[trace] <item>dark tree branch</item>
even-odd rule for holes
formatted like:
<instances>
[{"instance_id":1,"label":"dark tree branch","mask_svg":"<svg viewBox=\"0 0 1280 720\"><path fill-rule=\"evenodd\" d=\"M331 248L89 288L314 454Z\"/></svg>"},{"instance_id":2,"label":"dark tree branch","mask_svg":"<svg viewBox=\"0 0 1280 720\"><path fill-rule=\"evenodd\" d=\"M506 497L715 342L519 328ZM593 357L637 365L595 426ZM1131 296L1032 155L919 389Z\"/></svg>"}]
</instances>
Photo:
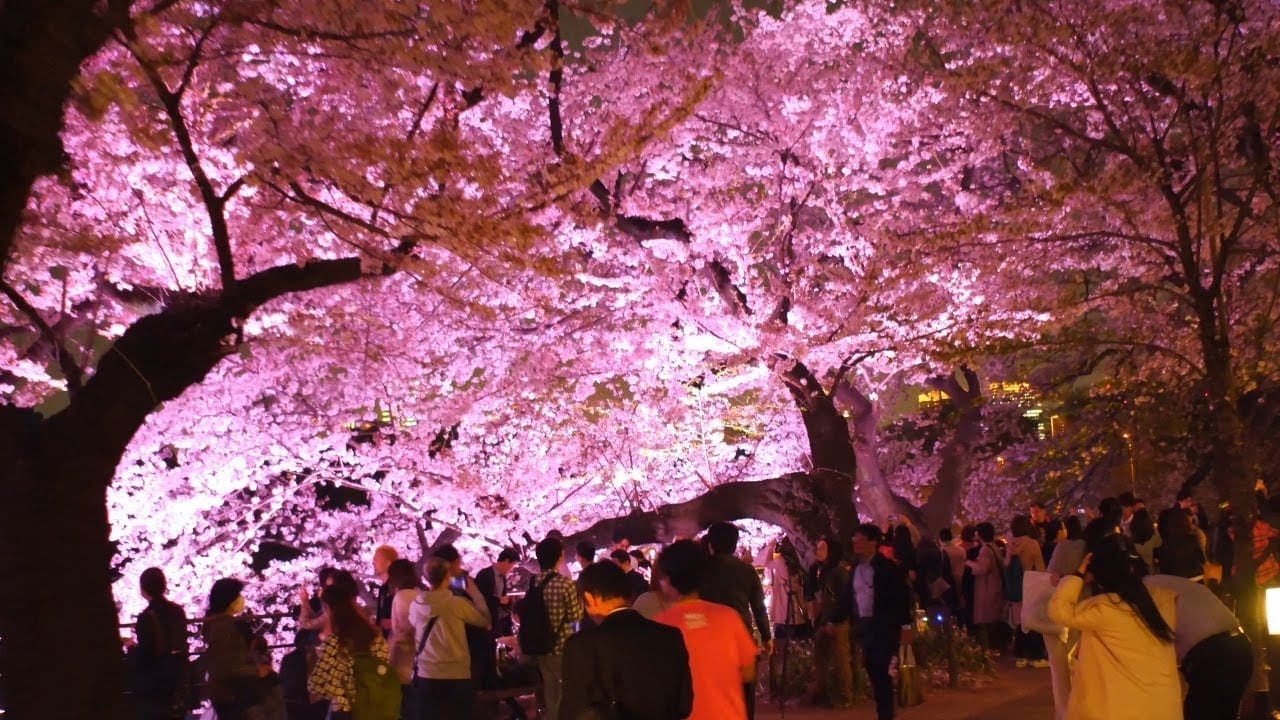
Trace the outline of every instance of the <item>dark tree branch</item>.
<instances>
[{"instance_id":1,"label":"dark tree branch","mask_svg":"<svg viewBox=\"0 0 1280 720\"><path fill-rule=\"evenodd\" d=\"M306 40L321 40L346 43L373 40L404 38L413 38L417 33L417 29L410 27L368 31L346 31L307 27L288 26L268 19L249 17L240 17L241 22L294 38Z\"/></svg>"},{"instance_id":2,"label":"dark tree branch","mask_svg":"<svg viewBox=\"0 0 1280 720\"><path fill-rule=\"evenodd\" d=\"M17 309L29 318L53 349L58 365L66 380L69 393L74 403L83 387L83 372L55 331L42 317L36 309L32 306L7 281L0 281L0 291L14 304Z\"/></svg>"},{"instance_id":3,"label":"dark tree branch","mask_svg":"<svg viewBox=\"0 0 1280 720\"><path fill-rule=\"evenodd\" d=\"M421 131L426 114L436 99L439 87L439 82L433 84L427 96L417 111L405 140L406 146L411 146ZM392 187L389 179L383 186L380 197L372 212L369 224L377 224L378 216Z\"/></svg>"},{"instance_id":4,"label":"dark tree branch","mask_svg":"<svg viewBox=\"0 0 1280 720\"><path fill-rule=\"evenodd\" d=\"M214 18L202 30L194 46L177 88L173 92L180 100L189 87L200 59L204 45L219 23L218 19Z\"/></svg>"},{"instance_id":5,"label":"dark tree branch","mask_svg":"<svg viewBox=\"0 0 1280 720\"><path fill-rule=\"evenodd\" d=\"M182 109L181 91L171 91L154 64L143 55L136 45L137 37L135 29L128 24L122 28L124 45L135 59L148 79L164 108L185 163L196 184L210 220L211 237L218 260L222 290L224 294L233 293L236 287L236 277L234 261L225 213L226 198L214 190L212 181L204 171ZM204 37L198 43L184 75L184 84L197 64L199 50Z\"/></svg>"},{"instance_id":6,"label":"dark tree branch","mask_svg":"<svg viewBox=\"0 0 1280 720\"><path fill-rule=\"evenodd\" d=\"M598 547L608 547L616 537L626 536L633 544L667 543L679 538L691 538L713 523L751 518L776 525L800 539L807 539L810 548L821 537L834 529L822 516L819 497L812 494L813 477L802 473L796 473L758 481L726 483L715 487L692 500L661 506L653 510L600 520L586 529L563 538L565 547L572 547L579 541L590 540Z\"/></svg>"},{"instance_id":7,"label":"dark tree branch","mask_svg":"<svg viewBox=\"0 0 1280 720\"><path fill-rule=\"evenodd\" d=\"M73 438L90 433L98 439L93 448L113 456L103 461L114 467L132 435L159 404L173 398L200 381L220 361L235 350L240 322L261 305L285 295L350 283L368 276L359 257L318 260L269 268L238 281L234 293L217 295L185 295L159 313L141 318L132 324L103 357L92 377L85 382L78 403L48 419L51 433ZM396 269L388 263L376 274L389 275ZM396 251L401 254L411 252L413 245L406 242Z\"/></svg>"},{"instance_id":8,"label":"dark tree branch","mask_svg":"<svg viewBox=\"0 0 1280 720\"><path fill-rule=\"evenodd\" d=\"M63 126L64 107L84 60L98 51L118 26L128 21L132 3L128 0L8 0L0 3L0 78L5 79L0 84L0 278L4 273L33 183L39 177L57 170L66 157L59 135Z\"/></svg>"},{"instance_id":9,"label":"dark tree branch","mask_svg":"<svg viewBox=\"0 0 1280 720\"><path fill-rule=\"evenodd\" d=\"M549 47L552 57L549 79L551 90L548 100L548 106L550 118L550 131L553 150L557 156L563 156L565 152L563 132L563 121L561 113L561 92L563 80L563 72L564 54L561 34L559 4L558 0L547 0L547 10L552 29L552 39Z\"/></svg>"}]
</instances>

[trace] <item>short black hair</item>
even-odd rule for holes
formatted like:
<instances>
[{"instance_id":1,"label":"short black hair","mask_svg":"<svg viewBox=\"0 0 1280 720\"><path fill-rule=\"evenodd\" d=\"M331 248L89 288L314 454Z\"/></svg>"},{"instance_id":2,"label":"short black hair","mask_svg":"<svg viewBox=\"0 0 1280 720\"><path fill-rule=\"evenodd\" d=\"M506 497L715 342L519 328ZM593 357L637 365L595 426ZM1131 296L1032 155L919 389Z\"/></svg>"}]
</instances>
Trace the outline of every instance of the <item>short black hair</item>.
<instances>
[{"instance_id":1,"label":"short black hair","mask_svg":"<svg viewBox=\"0 0 1280 720\"><path fill-rule=\"evenodd\" d=\"M993 524L989 522L982 522L976 525L977 535L985 542L993 542L995 538L995 529Z\"/></svg>"},{"instance_id":2,"label":"short black hair","mask_svg":"<svg viewBox=\"0 0 1280 720\"><path fill-rule=\"evenodd\" d=\"M630 564L632 560L631 556L626 550L620 549L616 549L610 553L610 557L618 564Z\"/></svg>"},{"instance_id":3,"label":"short black hair","mask_svg":"<svg viewBox=\"0 0 1280 720\"><path fill-rule=\"evenodd\" d=\"M883 539L883 534L880 528L872 523L864 523L855 528L854 534L861 535L866 539L872 542L879 544Z\"/></svg>"},{"instance_id":4,"label":"short black hair","mask_svg":"<svg viewBox=\"0 0 1280 720\"><path fill-rule=\"evenodd\" d=\"M140 589L144 593L150 598L161 598L165 595L167 588L166 578L162 570L156 567L149 567L142 572L139 579Z\"/></svg>"},{"instance_id":5,"label":"short black hair","mask_svg":"<svg viewBox=\"0 0 1280 720\"><path fill-rule=\"evenodd\" d=\"M630 590L629 583L625 572L617 564L607 561L593 562L581 571L578 581L580 591L584 593L590 593L604 600L627 598Z\"/></svg>"},{"instance_id":6,"label":"short black hair","mask_svg":"<svg viewBox=\"0 0 1280 720\"><path fill-rule=\"evenodd\" d=\"M961 534L961 539L965 542L973 542L977 535L977 528L973 525L966 525L962 527Z\"/></svg>"},{"instance_id":7,"label":"short black hair","mask_svg":"<svg viewBox=\"0 0 1280 720\"><path fill-rule=\"evenodd\" d=\"M1127 491L1120 494L1117 499L1121 506L1126 507L1131 507L1136 504L1137 500L1134 493L1129 491Z\"/></svg>"},{"instance_id":8,"label":"short black hair","mask_svg":"<svg viewBox=\"0 0 1280 720\"><path fill-rule=\"evenodd\" d=\"M415 589L420 588L420 581L417 569L412 561L405 558L398 558L389 564L387 571L388 582L394 590Z\"/></svg>"},{"instance_id":9,"label":"short black hair","mask_svg":"<svg viewBox=\"0 0 1280 720\"><path fill-rule=\"evenodd\" d=\"M234 578L221 578L214 583L211 589L209 599L208 614L213 615L225 612L241 594L244 586L243 582Z\"/></svg>"},{"instance_id":10,"label":"short black hair","mask_svg":"<svg viewBox=\"0 0 1280 720\"><path fill-rule=\"evenodd\" d=\"M1065 517L1062 522L1067 534L1067 539L1072 540L1081 539L1083 536L1083 528L1080 516L1072 514Z\"/></svg>"},{"instance_id":11,"label":"short black hair","mask_svg":"<svg viewBox=\"0 0 1280 720\"><path fill-rule=\"evenodd\" d=\"M452 543L446 543L439 546L432 551L432 556L443 560L450 563L460 560L460 553Z\"/></svg>"},{"instance_id":12,"label":"short black hair","mask_svg":"<svg viewBox=\"0 0 1280 720\"><path fill-rule=\"evenodd\" d=\"M953 540L953 536L952 532L950 528L943 528L938 531L938 537L941 542L950 542Z\"/></svg>"},{"instance_id":13,"label":"short black hair","mask_svg":"<svg viewBox=\"0 0 1280 720\"><path fill-rule=\"evenodd\" d=\"M337 572L337 569L330 566L325 566L320 569L318 573L318 578L322 588L326 586L333 578Z\"/></svg>"},{"instance_id":14,"label":"short black hair","mask_svg":"<svg viewBox=\"0 0 1280 720\"><path fill-rule=\"evenodd\" d=\"M1020 514L1014 516L1011 522L1010 531L1012 536L1017 537L1034 537L1035 532L1030 515Z\"/></svg>"},{"instance_id":15,"label":"short black hair","mask_svg":"<svg viewBox=\"0 0 1280 720\"><path fill-rule=\"evenodd\" d=\"M582 540L577 543L575 548L577 557L581 559L585 558L590 562L594 562L597 548L593 542L589 540Z\"/></svg>"},{"instance_id":16,"label":"short black hair","mask_svg":"<svg viewBox=\"0 0 1280 720\"><path fill-rule=\"evenodd\" d=\"M515 563L519 562L520 558L518 553L513 548L504 548L499 554L497 559L498 563L503 561Z\"/></svg>"},{"instance_id":17,"label":"short black hair","mask_svg":"<svg viewBox=\"0 0 1280 720\"><path fill-rule=\"evenodd\" d=\"M671 544L660 553L658 561L660 568L672 587L683 596L697 592L701 586L711 559L698 543L691 540L681 540Z\"/></svg>"},{"instance_id":18,"label":"short black hair","mask_svg":"<svg viewBox=\"0 0 1280 720\"><path fill-rule=\"evenodd\" d=\"M559 539L548 537L536 544L535 551L535 555L542 571L554 569L560 561L563 555L563 547Z\"/></svg>"},{"instance_id":19,"label":"short black hair","mask_svg":"<svg viewBox=\"0 0 1280 720\"><path fill-rule=\"evenodd\" d=\"M709 527L706 534L707 541L714 553L720 555L731 554L735 551L739 538L739 529L730 522L716 522Z\"/></svg>"},{"instance_id":20,"label":"short black hair","mask_svg":"<svg viewBox=\"0 0 1280 720\"><path fill-rule=\"evenodd\" d=\"M1103 517L1119 520L1123 515L1121 503L1117 498L1113 497L1102 498L1099 504L1099 514Z\"/></svg>"}]
</instances>

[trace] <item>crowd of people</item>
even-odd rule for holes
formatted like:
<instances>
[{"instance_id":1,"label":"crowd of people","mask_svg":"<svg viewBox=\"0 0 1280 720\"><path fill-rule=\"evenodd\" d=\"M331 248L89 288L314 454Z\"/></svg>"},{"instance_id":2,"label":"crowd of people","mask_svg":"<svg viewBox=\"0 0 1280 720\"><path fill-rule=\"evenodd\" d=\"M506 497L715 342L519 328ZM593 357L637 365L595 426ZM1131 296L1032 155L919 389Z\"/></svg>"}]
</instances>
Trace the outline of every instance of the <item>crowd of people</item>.
<instances>
[{"instance_id":1,"label":"crowd of people","mask_svg":"<svg viewBox=\"0 0 1280 720\"><path fill-rule=\"evenodd\" d=\"M453 545L441 545L419 568L388 546L377 547L372 563L379 585L368 600L350 571L322 569L317 591L301 590L295 647L275 671L262 638L244 619L243 583L226 577L214 583L202 629L207 695L219 720L377 718L415 720L470 719L478 691L499 686L499 647L519 654L538 690L541 716L550 720L602 717L711 720L746 720L754 717L757 667L768 667L769 690L779 693L776 642L812 638L814 663L812 701L840 709L852 704L854 649L868 676L879 720L895 717L893 661L916 628L916 609L966 631L992 655L1011 650L1017 667L1050 668L1057 718L1069 720L1196 719L1236 718L1255 661L1252 647L1236 615L1214 591L1244 568L1221 568L1207 558L1233 556L1217 545L1241 539L1265 548L1280 532L1227 519L1211 544L1206 521L1186 497L1153 522L1141 499L1128 495L1104 500L1096 510L1053 518L1042 504L1012 518L1004 538L990 522L945 529L927 538L903 517L857 527L848 541L832 536L818 540L807 568L791 540L779 537L754 558L738 556L738 529L730 523L713 524L699 541L677 539L651 559L621 537L601 560L590 542L575 546L576 573L556 532L533 547L538 571L524 578L519 552L506 548L473 578ZM149 603L136 625L135 693L142 718L181 718L188 700L181 687L186 651L186 615L165 597L164 573L153 567L142 574L142 590ZM1045 572L1053 590L1024 597L1024 577ZM1263 551L1251 570L1280 571ZM515 699L507 698L513 718L525 714ZM1038 608L1047 621L1023 623Z\"/></svg>"}]
</instances>

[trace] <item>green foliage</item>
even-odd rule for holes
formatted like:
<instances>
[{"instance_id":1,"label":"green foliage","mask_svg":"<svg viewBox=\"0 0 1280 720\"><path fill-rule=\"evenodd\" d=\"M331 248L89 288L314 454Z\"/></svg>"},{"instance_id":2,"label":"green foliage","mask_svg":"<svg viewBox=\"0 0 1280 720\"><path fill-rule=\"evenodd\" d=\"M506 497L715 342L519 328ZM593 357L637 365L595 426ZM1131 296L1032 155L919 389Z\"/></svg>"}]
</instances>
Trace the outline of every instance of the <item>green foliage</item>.
<instances>
[{"instance_id":1,"label":"green foliage","mask_svg":"<svg viewBox=\"0 0 1280 720\"><path fill-rule=\"evenodd\" d=\"M783 643L778 643L772 673L781 680L778 684L780 693L789 701L810 697L814 688L815 671L812 640L790 641L786 654L785 673L781 659ZM950 685L948 662L948 638L939 626L930 624L925 631L917 634L912 644L917 664L928 687L942 688ZM979 687L997 675L994 663L976 641L961 630L956 630L952 636L958 687L967 688ZM854 703L871 702L870 683L863 666L856 640L852 645L851 659L854 671ZM770 677L766 675L760 685L762 692L770 689Z\"/></svg>"}]
</instances>

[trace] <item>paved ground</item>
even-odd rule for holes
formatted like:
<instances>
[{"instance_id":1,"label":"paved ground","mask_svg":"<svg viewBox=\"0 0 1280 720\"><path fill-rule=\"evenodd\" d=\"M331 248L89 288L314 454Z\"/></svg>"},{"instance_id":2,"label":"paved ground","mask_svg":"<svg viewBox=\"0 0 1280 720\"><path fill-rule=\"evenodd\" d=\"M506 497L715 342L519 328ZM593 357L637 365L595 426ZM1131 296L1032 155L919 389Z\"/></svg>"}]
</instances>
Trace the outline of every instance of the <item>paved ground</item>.
<instances>
[{"instance_id":1,"label":"paved ground","mask_svg":"<svg viewBox=\"0 0 1280 720\"><path fill-rule=\"evenodd\" d=\"M999 677L989 685L977 690L935 690L927 693L925 703L914 708L900 709L896 716L902 720L1052 720L1053 708L1048 669L1015 669L1011 663L1001 663L999 670ZM868 704L861 704L848 711L840 711L800 706L787 706L784 717L776 706L762 704L757 709L756 720L837 720L875 720L874 708Z\"/></svg>"}]
</instances>

